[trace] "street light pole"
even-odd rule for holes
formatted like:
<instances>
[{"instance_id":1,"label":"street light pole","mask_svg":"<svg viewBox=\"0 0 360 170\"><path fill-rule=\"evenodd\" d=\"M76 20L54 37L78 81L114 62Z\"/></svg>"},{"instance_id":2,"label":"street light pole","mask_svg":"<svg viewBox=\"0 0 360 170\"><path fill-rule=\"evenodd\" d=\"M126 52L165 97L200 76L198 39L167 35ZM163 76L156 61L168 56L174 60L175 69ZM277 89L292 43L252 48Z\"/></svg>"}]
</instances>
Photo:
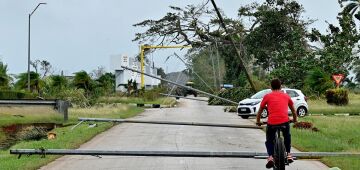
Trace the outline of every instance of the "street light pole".
<instances>
[{"instance_id":1,"label":"street light pole","mask_svg":"<svg viewBox=\"0 0 360 170\"><path fill-rule=\"evenodd\" d=\"M32 15L40 5L43 5L41 4L45 5L47 3L39 3L36 7L28 16L28 66L27 75L28 79L27 83L28 87L27 86L28 90L28 91L32 90L30 88L30 33L31 17Z\"/></svg>"}]
</instances>

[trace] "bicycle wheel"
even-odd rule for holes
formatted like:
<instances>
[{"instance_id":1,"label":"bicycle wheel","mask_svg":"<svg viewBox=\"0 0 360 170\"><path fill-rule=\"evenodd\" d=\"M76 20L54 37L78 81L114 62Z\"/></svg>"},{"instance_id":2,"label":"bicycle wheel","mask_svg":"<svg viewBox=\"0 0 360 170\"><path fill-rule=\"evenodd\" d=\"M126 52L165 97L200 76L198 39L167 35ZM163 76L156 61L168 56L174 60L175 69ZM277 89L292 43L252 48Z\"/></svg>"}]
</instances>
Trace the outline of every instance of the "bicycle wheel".
<instances>
[{"instance_id":1,"label":"bicycle wheel","mask_svg":"<svg viewBox=\"0 0 360 170\"><path fill-rule=\"evenodd\" d=\"M286 155L284 143L282 138L278 138L278 136L275 140L274 153L274 162L275 160L274 170L285 170Z\"/></svg>"}]
</instances>

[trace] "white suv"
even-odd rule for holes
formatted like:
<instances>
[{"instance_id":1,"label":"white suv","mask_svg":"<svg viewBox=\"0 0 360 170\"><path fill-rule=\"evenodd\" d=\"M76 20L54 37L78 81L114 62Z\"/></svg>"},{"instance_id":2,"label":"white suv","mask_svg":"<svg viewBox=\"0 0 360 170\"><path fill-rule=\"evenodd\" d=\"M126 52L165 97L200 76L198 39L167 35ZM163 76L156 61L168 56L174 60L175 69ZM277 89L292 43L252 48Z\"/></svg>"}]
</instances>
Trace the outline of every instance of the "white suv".
<instances>
[{"instance_id":1,"label":"white suv","mask_svg":"<svg viewBox=\"0 0 360 170\"><path fill-rule=\"evenodd\" d=\"M260 91L255 94L249 98L240 101L238 107L237 106L238 115L245 119L249 118L249 116L256 116L258 109L259 111L260 104L262 100L265 95L271 92L271 89L266 89L261 91ZM301 90L284 88L280 90L288 94L291 98L294 103L294 106L298 115L298 116L302 117L306 115L308 111L307 97L300 91ZM268 112L265 108L263 112L261 115L262 118L266 118L268 116ZM291 114L291 112L289 108L287 113Z\"/></svg>"}]
</instances>

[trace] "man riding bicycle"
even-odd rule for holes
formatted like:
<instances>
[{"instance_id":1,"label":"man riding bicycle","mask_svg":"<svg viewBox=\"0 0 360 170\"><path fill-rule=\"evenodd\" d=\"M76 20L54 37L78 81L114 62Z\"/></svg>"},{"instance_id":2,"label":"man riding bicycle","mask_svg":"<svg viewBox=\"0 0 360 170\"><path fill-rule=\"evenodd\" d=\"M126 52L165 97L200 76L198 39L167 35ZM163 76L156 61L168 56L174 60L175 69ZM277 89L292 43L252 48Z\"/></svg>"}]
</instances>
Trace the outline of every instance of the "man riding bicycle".
<instances>
[{"instance_id":1,"label":"man riding bicycle","mask_svg":"<svg viewBox=\"0 0 360 170\"><path fill-rule=\"evenodd\" d=\"M296 114L293 102L289 96L281 91L281 83L279 79L275 79L271 81L271 86L272 92L264 96L262 101L260 105L260 108L257 114L256 120L256 124L260 127L262 123L260 122L261 114L266 107L268 111L268 118L266 132L266 140L265 144L267 149L267 152L269 156L267 160L266 168L272 168L274 165L274 157L273 159L274 151L274 142L276 135L276 130L271 126L278 126L280 125L286 127L282 131L284 138L284 142L287 154L287 158L289 163L293 162L293 158L290 152L291 146L291 140L289 120L288 113L288 107L291 111L293 116L293 122L297 122L297 114Z\"/></svg>"}]
</instances>

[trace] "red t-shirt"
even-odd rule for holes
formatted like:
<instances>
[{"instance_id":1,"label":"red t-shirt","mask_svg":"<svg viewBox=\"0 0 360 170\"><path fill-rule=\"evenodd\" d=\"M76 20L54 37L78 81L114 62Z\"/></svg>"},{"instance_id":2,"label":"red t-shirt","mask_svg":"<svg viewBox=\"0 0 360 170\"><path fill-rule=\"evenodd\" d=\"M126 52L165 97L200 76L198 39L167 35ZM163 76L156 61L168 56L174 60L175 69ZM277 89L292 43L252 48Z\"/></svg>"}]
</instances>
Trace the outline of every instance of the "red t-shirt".
<instances>
[{"instance_id":1,"label":"red t-shirt","mask_svg":"<svg viewBox=\"0 0 360 170\"><path fill-rule=\"evenodd\" d=\"M289 105L293 105L293 101L291 100L290 96L285 93L281 91L274 91L264 96L262 101L259 107L263 107L267 106L268 114L268 124L273 125L281 124L289 121L288 112L288 107Z\"/></svg>"}]
</instances>

